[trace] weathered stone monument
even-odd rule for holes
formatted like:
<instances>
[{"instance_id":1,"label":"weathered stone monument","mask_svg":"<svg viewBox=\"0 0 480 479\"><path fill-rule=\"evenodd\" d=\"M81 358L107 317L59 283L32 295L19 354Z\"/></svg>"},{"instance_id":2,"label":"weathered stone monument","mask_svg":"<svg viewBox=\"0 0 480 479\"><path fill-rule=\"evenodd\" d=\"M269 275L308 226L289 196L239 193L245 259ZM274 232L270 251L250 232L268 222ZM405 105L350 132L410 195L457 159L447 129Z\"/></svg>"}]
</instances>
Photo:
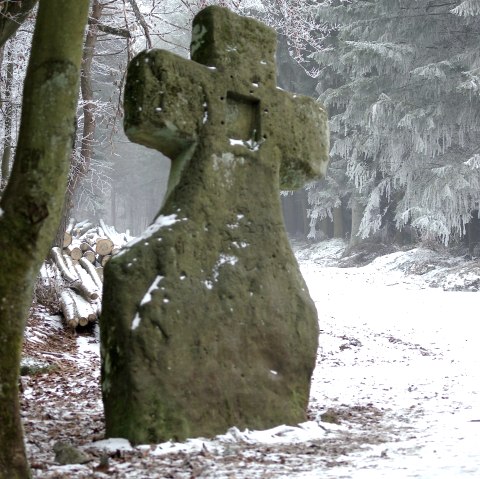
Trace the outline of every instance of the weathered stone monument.
<instances>
[{"instance_id":1,"label":"weathered stone monument","mask_svg":"<svg viewBox=\"0 0 480 479\"><path fill-rule=\"evenodd\" d=\"M153 50L139 54L130 64L125 95L125 131L131 140L164 152L172 161L168 194L160 215L141 237L135 240L106 266L101 329L102 357L102 385L108 437L125 437L137 444L202 435L211 436L225 431L230 427L266 428L283 423L294 424L304 420L317 348L317 314L290 248L283 226L278 188L293 189L325 173L329 153L326 111L311 99L290 94L275 88L275 32L255 20L240 17L220 7L209 7L200 12L193 22L192 60L186 60L164 51Z\"/></svg>"}]
</instances>

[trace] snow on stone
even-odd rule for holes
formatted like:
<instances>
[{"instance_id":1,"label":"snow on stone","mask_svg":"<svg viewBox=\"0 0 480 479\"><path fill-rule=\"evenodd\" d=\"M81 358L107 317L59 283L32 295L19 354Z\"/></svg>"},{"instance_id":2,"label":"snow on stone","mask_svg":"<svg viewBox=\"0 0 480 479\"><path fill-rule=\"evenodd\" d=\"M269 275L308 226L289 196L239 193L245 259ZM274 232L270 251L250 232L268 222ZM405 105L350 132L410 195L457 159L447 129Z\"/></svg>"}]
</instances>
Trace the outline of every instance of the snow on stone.
<instances>
[{"instance_id":1,"label":"snow on stone","mask_svg":"<svg viewBox=\"0 0 480 479\"><path fill-rule=\"evenodd\" d=\"M241 146L249 149L252 151L258 151L261 145L261 142L258 142L252 139L245 141L231 138L230 137L229 142L231 146Z\"/></svg>"},{"instance_id":2,"label":"snow on stone","mask_svg":"<svg viewBox=\"0 0 480 479\"><path fill-rule=\"evenodd\" d=\"M159 289L158 285L159 285L160 281L165 277L162 276L156 276L155 280L153 282L142 299L140 303L140 307L146 304L152 300L152 295L151 295L153 291ZM132 324L132 329L134 329L133 326Z\"/></svg>"},{"instance_id":3,"label":"snow on stone","mask_svg":"<svg viewBox=\"0 0 480 479\"><path fill-rule=\"evenodd\" d=\"M240 146L244 146L244 144L243 140L234 139L230 138L229 141L230 145L233 146L237 145Z\"/></svg>"},{"instance_id":4,"label":"snow on stone","mask_svg":"<svg viewBox=\"0 0 480 479\"><path fill-rule=\"evenodd\" d=\"M132 322L131 329L134 330L138 327L141 321L141 318L138 312L137 312Z\"/></svg>"},{"instance_id":5,"label":"snow on stone","mask_svg":"<svg viewBox=\"0 0 480 479\"><path fill-rule=\"evenodd\" d=\"M229 255L221 254L213 270L213 277L214 281L218 281L219 272L219 268L224 265L227 264L233 266L238 262L238 258L232 255Z\"/></svg>"},{"instance_id":6,"label":"snow on stone","mask_svg":"<svg viewBox=\"0 0 480 479\"><path fill-rule=\"evenodd\" d=\"M202 123L205 124L208 120L208 105L205 101L203 104L204 111L203 120L202 118Z\"/></svg>"},{"instance_id":7,"label":"snow on stone","mask_svg":"<svg viewBox=\"0 0 480 479\"><path fill-rule=\"evenodd\" d=\"M153 224L148 227L139 237L134 238L125 245L117 256L123 254L130 248L134 245L140 242L149 238L162 228L173 225L181 220L178 219L176 214L172 214L167 216L161 215L156 218Z\"/></svg>"},{"instance_id":8,"label":"snow on stone","mask_svg":"<svg viewBox=\"0 0 480 479\"><path fill-rule=\"evenodd\" d=\"M249 244L245 242L241 241L242 242L233 241L232 244L235 248L245 248L249 246Z\"/></svg>"}]
</instances>

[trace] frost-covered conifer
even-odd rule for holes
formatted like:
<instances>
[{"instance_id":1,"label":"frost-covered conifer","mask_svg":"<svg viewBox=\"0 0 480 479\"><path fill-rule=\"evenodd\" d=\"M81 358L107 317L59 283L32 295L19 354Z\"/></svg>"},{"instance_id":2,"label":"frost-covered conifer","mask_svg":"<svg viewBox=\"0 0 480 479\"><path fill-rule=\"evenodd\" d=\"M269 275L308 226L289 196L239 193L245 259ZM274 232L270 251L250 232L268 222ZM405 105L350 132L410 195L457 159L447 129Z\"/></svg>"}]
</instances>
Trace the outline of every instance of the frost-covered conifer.
<instances>
[{"instance_id":1,"label":"frost-covered conifer","mask_svg":"<svg viewBox=\"0 0 480 479\"><path fill-rule=\"evenodd\" d=\"M314 55L321 69L320 98L330 110L332 135L332 164L345 161L350 193L365 206L358 235L366 237L377 231L384 223L385 212L393 209L397 229L410 224L425 237L437 237L446 243L454 237L462 235L480 200L480 121L480 59L476 32L480 30L480 0L437 2L427 0L328 0L319 7L319 16L334 28L326 44L327 48ZM313 214L324 207L313 204Z\"/></svg>"}]
</instances>

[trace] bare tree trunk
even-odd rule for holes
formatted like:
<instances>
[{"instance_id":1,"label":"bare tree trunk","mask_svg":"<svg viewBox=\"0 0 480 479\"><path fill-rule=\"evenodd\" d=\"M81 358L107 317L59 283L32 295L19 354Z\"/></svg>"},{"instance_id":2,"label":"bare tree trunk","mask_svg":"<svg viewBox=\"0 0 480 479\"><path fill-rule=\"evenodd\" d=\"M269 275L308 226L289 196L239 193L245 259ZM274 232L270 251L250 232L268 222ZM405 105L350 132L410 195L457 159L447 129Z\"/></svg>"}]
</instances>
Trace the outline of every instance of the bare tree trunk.
<instances>
[{"instance_id":1,"label":"bare tree trunk","mask_svg":"<svg viewBox=\"0 0 480 479\"><path fill-rule=\"evenodd\" d=\"M136 0L128 0L131 5L135 16L137 20L140 24L144 32L146 40L146 45L147 49L151 49L153 45L152 46L152 41L149 32L149 28L137 4Z\"/></svg>"},{"instance_id":2,"label":"bare tree trunk","mask_svg":"<svg viewBox=\"0 0 480 479\"><path fill-rule=\"evenodd\" d=\"M362 220L365 208L359 200L358 198L354 197L352 199L352 214L351 233L349 247L351 248L360 244L362 240L358 234L361 221Z\"/></svg>"},{"instance_id":3,"label":"bare tree trunk","mask_svg":"<svg viewBox=\"0 0 480 479\"><path fill-rule=\"evenodd\" d=\"M22 115L18 143L12 172L0 204L0 437L0 478L24 479L30 476L23 440L20 415L18 381L23 331L31 302L34 281L47 254L58 224L66 184L77 100L84 27L88 16L88 0L40 0L40 4L24 88Z\"/></svg>"},{"instance_id":4,"label":"bare tree trunk","mask_svg":"<svg viewBox=\"0 0 480 479\"><path fill-rule=\"evenodd\" d=\"M297 227L298 233L302 233L301 234L302 239L306 237L309 231L309 223L307 215L307 193L305 189L301 189L296 191L294 200L296 205L297 219Z\"/></svg>"},{"instance_id":5,"label":"bare tree trunk","mask_svg":"<svg viewBox=\"0 0 480 479\"><path fill-rule=\"evenodd\" d=\"M4 141L2 158L1 163L1 183L6 184L10 170L10 166L12 147L12 130L13 118L12 95L13 81L14 67L12 55L12 46L11 44L7 51L6 59L7 63L6 68L7 73L6 74L5 93L4 104L5 119L4 126Z\"/></svg>"},{"instance_id":6,"label":"bare tree trunk","mask_svg":"<svg viewBox=\"0 0 480 479\"><path fill-rule=\"evenodd\" d=\"M96 128L95 115L96 111L93 92L92 81L92 65L98 33L100 28L99 21L101 17L104 6L99 0L94 0L91 9L82 57L81 92L83 103L83 114L84 118L80 152L80 158L76 159L72 155L73 172L73 176L65 195L60 224L52 246L61 246L63 241L66 226L73 207L74 197L77 191L80 181L86 176L90 169L93 152L95 128ZM78 126L75 118L75 128Z\"/></svg>"},{"instance_id":7,"label":"bare tree trunk","mask_svg":"<svg viewBox=\"0 0 480 479\"><path fill-rule=\"evenodd\" d=\"M333 234L334 238L343 238L344 236L343 214L342 205L341 205L333 209L333 216L334 230Z\"/></svg>"},{"instance_id":8,"label":"bare tree trunk","mask_svg":"<svg viewBox=\"0 0 480 479\"><path fill-rule=\"evenodd\" d=\"M326 217L319 221L319 223L318 230L322 232L322 234L321 239L325 239L329 238L329 221L328 217Z\"/></svg>"},{"instance_id":9,"label":"bare tree trunk","mask_svg":"<svg viewBox=\"0 0 480 479\"><path fill-rule=\"evenodd\" d=\"M96 110L92 82L92 64L99 31L99 21L101 17L104 6L99 0L93 0L90 16L91 21L89 23L83 51L82 64L81 87L81 94L83 102L83 128L80 153L80 160L76 167L76 172L70 187L70 194L72 198L75 194L79 183L86 175L90 168L93 152L96 123L95 118Z\"/></svg>"},{"instance_id":10,"label":"bare tree trunk","mask_svg":"<svg viewBox=\"0 0 480 479\"><path fill-rule=\"evenodd\" d=\"M0 18L0 47L2 47L15 33L20 26L26 19L37 3L38 0L24 0L20 1L16 0L8 0L3 2Z\"/></svg>"}]
</instances>

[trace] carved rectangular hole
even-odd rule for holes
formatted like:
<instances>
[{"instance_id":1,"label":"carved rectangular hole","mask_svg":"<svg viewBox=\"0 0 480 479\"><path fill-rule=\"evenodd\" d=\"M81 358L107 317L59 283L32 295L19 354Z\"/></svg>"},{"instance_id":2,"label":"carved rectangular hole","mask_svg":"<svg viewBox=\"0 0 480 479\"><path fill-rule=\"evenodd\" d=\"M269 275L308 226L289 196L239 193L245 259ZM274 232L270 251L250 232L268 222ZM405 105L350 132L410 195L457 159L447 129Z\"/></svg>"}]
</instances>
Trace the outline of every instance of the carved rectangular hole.
<instances>
[{"instance_id":1,"label":"carved rectangular hole","mask_svg":"<svg viewBox=\"0 0 480 479\"><path fill-rule=\"evenodd\" d=\"M232 139L247 141L251 140L255 141L259 141L261 135L260 108L260 101L257 99L241 95L234 92L227 92L226 110L225 121L228 137Z\"/></svg>"}]
</instances>

